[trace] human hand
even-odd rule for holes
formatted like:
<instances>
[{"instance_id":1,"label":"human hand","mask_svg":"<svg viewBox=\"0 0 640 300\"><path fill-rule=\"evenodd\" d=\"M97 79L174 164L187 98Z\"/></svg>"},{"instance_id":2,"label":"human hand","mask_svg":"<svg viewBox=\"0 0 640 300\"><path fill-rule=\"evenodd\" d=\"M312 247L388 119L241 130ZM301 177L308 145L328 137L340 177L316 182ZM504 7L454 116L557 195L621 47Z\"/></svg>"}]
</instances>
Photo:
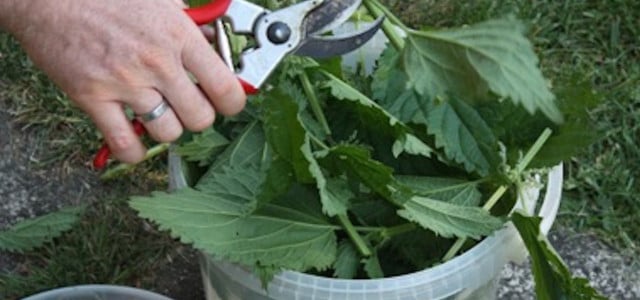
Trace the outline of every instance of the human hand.
<instances>
[{"instance_id":1,"label":"human hand","mask_svg":"<svg viewBox=\"0 0 640 300\"><path fill-rule=\"evenodd\" d=\"M104 136L114 156L123 162L132 163L140 161L144 156L145 150L124 113L124 105L129 106L136 114L143 114L150 111L165 99L172 107L157 119L144 123L147 130L156 141L167 142L175 140L181 135L183 127L195 131L203 130L213 123L216 112L227 115L238 113L244 106L246 97L237 79L211 47L200 30L187 16L177 0L122 0L100 1L59 0L55 1L41 0L22 1L18 0L3 0L2 9L8 8L13 13L10 22L5 20L5 25L17 38L34 63L46 73L75 103L90 116ZM201 90L191 81L189 73L200 84Z\"/></svg>"}]
</instances>

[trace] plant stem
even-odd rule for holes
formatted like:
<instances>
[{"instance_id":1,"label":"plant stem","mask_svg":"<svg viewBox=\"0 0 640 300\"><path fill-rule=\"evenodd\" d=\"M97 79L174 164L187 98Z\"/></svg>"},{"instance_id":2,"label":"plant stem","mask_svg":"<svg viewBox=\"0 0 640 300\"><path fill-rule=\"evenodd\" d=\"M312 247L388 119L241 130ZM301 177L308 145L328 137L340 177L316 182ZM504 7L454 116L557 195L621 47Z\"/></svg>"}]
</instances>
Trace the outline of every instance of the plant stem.
<instances>
[{"instance_id":1,"label":"plant stem","mask_svg":"<svg viewBox=\"0 0 640 300\"><path fill-rule=\"evenodd\" d=\"M362 237L358 233L356 229L346 214L339 214L337 217L349 236L356 246L361 255L365 257L368 257L372 255L372 251Z\"/></svg>"},{"instance_id":2,"label":"plant stem","mask_svg":"<svg viewBox=\"0 0 640 300\"><path fill-rule=\"evenodd\" d=\"M412 223L406 223L400 225L388 228L383 229L380 234L383 238L388 238L408 232L409 232L416 229L416 224Z\"/></svg>"},{"instance_id":3,"label":"plant stem","mask_svg":"<svg viewBox=\"0 0 640 300\"><path fill-rule=\"evenodd\" d=\"M404 39L400 37L391 21L392 20L403 30L407 31L408 29L404 24L381 4L376 0L364 0L364 4L367 9L372 16L376 19L384 15L386 18L383 22L382 29L392 45L396 50L401 51L404 47Z\"/></svg>"},{"instance_id":4,"label":"plant stem","mask_svg":"<svg viewBox=\"0 0 640 300\"><path fill-rule=\"evenodd\" d=\"M316 94L310 81L306 73L307 72L302 72L299 76L305 92L307 96L308 101L314 114L321 125L326 134L329 136L331 135L331 131L328 124L326 118L323 113Z\"/></svg>"},{"instance_id":5,"label":"plant stem","mask_svg":"<svg viewBox=\"0 0 640 300\"><path fill-rule=\"evenodd\" d=\"M537 154L551 135L552 131L548 128L546 128L525 155L522 160L519 161L514 170L514 176L520 177L521 175ZM493 207L506 192L508 188L506 185L501 185L492 195L482 208L487 211L490 211ZM443 262L450 260L458 253L466 241L466 238L459 238L452 246L443 258ZM516 178L511 178L509 179L513 180Z\"/></svg>"},{"instance_id":6,"label":"plant stem","mask_svg":"<svg viewBox=\"0 0 640 300\"><path fill-rule=\"evenodd\" d=\"M115 178L122 174L134 169L138 164L120 164L115 167L108 170L102 175L99 177L103 180L110 180ZM143 160L144 161L148 160L152 158L161 154L169 149L170 143L163 143L155 146L148 150Z\"/></svg>"},{"instance_id":7,"label":"plant stem","mask_svg":"<svg viewBox=\"0 0 640 300\"><path fill-rule=\"evenodd\" d=\"M403 30L406 31L410 31L411 29L402 22L401 19L396 16L383 4L377 0L364 0L370 2L385 15L385 17L389 19L395 25L399 27Z\"/></svg>"}]
</instances>

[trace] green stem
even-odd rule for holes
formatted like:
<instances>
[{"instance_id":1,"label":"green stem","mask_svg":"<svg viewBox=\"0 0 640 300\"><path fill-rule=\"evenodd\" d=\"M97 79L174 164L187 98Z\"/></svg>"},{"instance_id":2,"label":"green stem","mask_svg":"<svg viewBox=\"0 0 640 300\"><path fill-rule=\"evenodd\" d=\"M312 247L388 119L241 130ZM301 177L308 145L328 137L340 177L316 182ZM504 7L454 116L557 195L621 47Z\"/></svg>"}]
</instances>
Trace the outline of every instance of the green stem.
<instances>
[{"instance_id":1,"label":"green stem","mask_svg":"<svg viewBox=\"0 0 640 300\"><path fill-rule=\"evenodd\" d=\"M548 128L546 128L522 159L518 163L514 169L515 173L514 175L519 177L521 175L537 154L551 135L552 131ZM482 208L487 211L490 211L506 192L508 188L506 185L501 185L492 195ZM466 238L459 238L452 246L443 258L443 262L452 259L460 250L467 240Z\"/></svg>"},{"instance_id":2,"label":"green stem","mask_svg":"<svg viewBox=\"0 0 640 300\"><path fill-rule=\"evenodd\" d=\"M103 180L109 180L114 179L119 176L129 171L134 169L138 164L120 164L115 167L107 170L104 174L99 177ZM169 143L163 143L155 146L148 150L143 160L146 161L165 152L169 149Z\"/></svg>"},{"instance_id":3,"label":"green stem","mask_svg":"<svg viewBox=\"0 0 640 300\"><path fill-rule=\"evenodd\" d=\"M329 127L328 123L319 103L317 96L309 79L306 72L302 72L299 76L305 92L307 96L308 101L314 114L321 125L326 134L329 136L331 135L331 131Z\"/></svg>"},{"instance_id":4,"label":"green stem","mask_svg":"<svg viewBox=\"0 0 640 300\"><path fill-rule=\"evenodd\" d=\"M362 237L358 234L357 230L351 222L346 214L339 214L337 217L349 236L356 246L361 255L365 257L368 257L372 255L372 251Z\"/></svg>"},{"instance_id":5,"label":"green stem","mask_svg":"<svg viewBox=\"0 0 640 300\"><path fill-rule=\"evenodd\" d=\"M308 134L312 142L313 142L318 146L324 150L328 150L331 148L327 145L317 137L316 136L312 134Z\"/></svg>"},{"instance_id":6,"label":"green stem","mask_svg":"<svg viewBox=\"0 0 640 300\"><path fill-rule=\"evenodd\" d=\"M390 20L394 20L399 23L395 24L407 32L408 29L402 22L389 11L385 7L375 0L364 0L364 4L367 9L372 16L376 19L384 15L386 18L383 22L382 29L385 34L393 46L396 50L401 51L404 47L404 39L400 37L395 28Z\"/></svg>"},{"instance_id":7,"label":"green stem","mask_svg":"<svg viewBox=\"0 0 640 300\"><path fill-rule=\"evenodd\" d=\"M380 234L383 238L389 238L408 232L415 230L417 228L416 224L412 223L406 223L400 225L388 228L383 229Z\"/></svg>"},{"instance_id":8,"label":"green stem","mask_svg":"<svg viewBox=\"0 0 640 300\"><path fill-rule=\"evenodd\" d=\"M517 174L521 174L531 162L544 145L551 135L553 130L546 128L541 135L534 144L525 155L521 161L517 164L515 170Z\"/></svg>"},{"instance_id":9,"label":"green stem","mask_svg":"<svg viewBox=\"0 0 640 300\"><path fill-rule=\"evenodd\" d=\"M370 2L378 8L385 16L387 18L395 25L399 27L404 31L411 31L411 29L402 22L400 18L399 18L394 14L383 4L378 1L380 0L364 0Z\"/></svg>"}]
</instances>

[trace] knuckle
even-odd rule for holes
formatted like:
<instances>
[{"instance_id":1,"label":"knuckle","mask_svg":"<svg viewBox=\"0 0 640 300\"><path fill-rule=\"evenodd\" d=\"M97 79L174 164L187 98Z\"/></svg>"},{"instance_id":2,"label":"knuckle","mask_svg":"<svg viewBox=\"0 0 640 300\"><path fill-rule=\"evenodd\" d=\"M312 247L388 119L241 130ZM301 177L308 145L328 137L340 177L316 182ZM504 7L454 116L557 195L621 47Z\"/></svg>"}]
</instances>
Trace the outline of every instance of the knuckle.
<instances>
[{"instance_id":1,"label":"knuckle","mask_svg":"<svg viewBox=\"0 0 640 300\"><path fill-rule=\"evenodd\" d=\"M108 142L109 146L114 153L120 153L127 152L135 147L136 142L130 137L126 135L120 134L109 134L106 138Z\"/></svg>"},{"instance_id":2,"label":"knuckle","mask_svg":"<svg viewBox=\"0 0 640 300\"><path fill-rule=\"evenodd\" d=\"M206 112L202 112L199 114L201 115L196 118L192 118L188 123L185 123L185 126L191 130L196 131L202 131L209 127L214 123L215 119L215 114L211 111L213 110L209 110Z\"/></svg>"},{"instance_id":3,"label":"knuckle","mask_svg":"<svg viewBox=\"0 0 640 300\"><path fill-rule=\"evenodd\" d=\"M110 149L114 156L119 160L125 163L137 163L143 160L144 156L144 152L142 149L138 149L137 143L139 143L134 137L130 137L126 135L120 134L112 134L106 138Z\"/></svg>"},{"instance_id":4,"label":"knuckle","mask_svg":"<svg viewBox=\"0 0 640 300\"><path fill-rule=\"evenodd\" d=\"M139 58L140 63L144 69L145 68L149 70L161 78L166 78L171 81L178 73L175 61L171 56L165 49L153 47L146 47L144 50L140 51Z\"/></svg>"},{"instance_id":5,"label":"knuckle","mask_svg":"<svg viewBox=\"0 0 640 300\"><path fill-rule=\"evenodd\" d=\"M153 135L155 139L160 142L172 142L178 139L182 135L183 131L182 126L176 126L171 122L163 122L158 126L157 133Z\"/></svg>"},{"instance_id":6,"label":"knuckle","mask_svg":"<svg viewBox=\"0 0 640 300\"><path fill-rule=\"evenodd\" d=\"M224 78L213 84L211 86L212 95L213 101L219 101L223 99L228 97L232 97L233 95L237 94L238 87L238 83L234 79Z\"/></svg>"}]
</instances>

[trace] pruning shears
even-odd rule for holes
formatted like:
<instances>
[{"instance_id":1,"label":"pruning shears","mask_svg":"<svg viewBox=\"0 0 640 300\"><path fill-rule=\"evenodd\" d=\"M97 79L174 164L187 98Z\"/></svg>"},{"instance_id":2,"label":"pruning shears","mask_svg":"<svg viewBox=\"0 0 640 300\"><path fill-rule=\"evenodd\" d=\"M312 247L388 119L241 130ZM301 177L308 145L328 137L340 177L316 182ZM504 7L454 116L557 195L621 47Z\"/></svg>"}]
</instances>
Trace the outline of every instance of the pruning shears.
<instances>
[{"instance_id":1,"label":"pruning shears","mask_svg":"<svg viewBox=\"0 0 640 300\"><path fill-rule=\"evenodd\" d=\"M363 0L308 0L277 10L273 11L244 0L215 0L207 4L194 8L185 9L186 14L198 25L215 24L217 51L228 66L233 69L247 94L255 94L285 57L292 54L317 58L324 58L341 55L357 49L375 35L382 23L382 18L355 32L339 36L327 36L323 34L335 28L346 21L359 7ZM234 34L246 35L254 40L255 45L240 52L238 64L232 61L230 42L225 30L223 22L228 22ZM100 169L106 166L111 152L105 143L95 156L93 163L95 168ZM133 123L136 134L141 135L145 133L144 125L134 118Z\"/></svg>"}]
</instances>

